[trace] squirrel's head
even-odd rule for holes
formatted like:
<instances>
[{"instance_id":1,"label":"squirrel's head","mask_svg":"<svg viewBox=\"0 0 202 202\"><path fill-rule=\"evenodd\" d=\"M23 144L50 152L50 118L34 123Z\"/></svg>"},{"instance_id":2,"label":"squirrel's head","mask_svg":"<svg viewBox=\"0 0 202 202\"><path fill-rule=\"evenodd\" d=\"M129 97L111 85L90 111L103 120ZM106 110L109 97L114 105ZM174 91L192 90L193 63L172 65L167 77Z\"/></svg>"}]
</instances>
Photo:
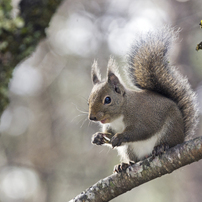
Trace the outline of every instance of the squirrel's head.
<instances>
[{"instance_id":1,"label":"squirrel's head","mask_svg":"<svg viewBox=\"0 0 202 202\"><path fill-rule=\"evenodd\" d=\"M89 108L89 119L93 121L99 121L102 123L109 123L121 115L122 107L125 101L124 97L125 95L125 90L124 86L120 83L120 80L117 75L118 75L118 68L117 68L114 60L110 58L108 65L107 78L105 81L101 81L101 78L99 70L97 66L97 62L96 62L92 65L91 76L93 84L94 85L88 100Z\"/></svg>"}]
</instances>

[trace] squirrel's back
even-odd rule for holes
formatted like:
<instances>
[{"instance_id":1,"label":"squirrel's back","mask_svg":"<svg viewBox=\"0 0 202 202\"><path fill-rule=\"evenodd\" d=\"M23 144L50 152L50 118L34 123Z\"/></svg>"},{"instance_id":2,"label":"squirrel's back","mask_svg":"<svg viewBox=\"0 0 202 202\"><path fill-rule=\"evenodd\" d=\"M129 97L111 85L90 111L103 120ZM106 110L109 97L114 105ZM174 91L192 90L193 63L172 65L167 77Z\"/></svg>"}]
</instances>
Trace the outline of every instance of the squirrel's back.
<instances>
[{"instance_id":1,"label":"squirrel's back","mask_svg":"<svg viewBox=\"0 0 202 202\"><path fill-rule=\"evenodd\" d=\"M198 114L196 98L195 93L193 92L187 79L182 76L175 67L171 66L167 57L168 51L173 41L176 37L176 32L168 28L164 28L153 32L149 32L144 35L140 35L135 41L129 56L129 64L125 69L127 73L131 79L134 85L142 89L145 89L157 92L173 100L177 105L181 111L183 117L185 129L185 139L188 140L194 133L196 126L198 122Z\"/></svg>"}]
</instances>

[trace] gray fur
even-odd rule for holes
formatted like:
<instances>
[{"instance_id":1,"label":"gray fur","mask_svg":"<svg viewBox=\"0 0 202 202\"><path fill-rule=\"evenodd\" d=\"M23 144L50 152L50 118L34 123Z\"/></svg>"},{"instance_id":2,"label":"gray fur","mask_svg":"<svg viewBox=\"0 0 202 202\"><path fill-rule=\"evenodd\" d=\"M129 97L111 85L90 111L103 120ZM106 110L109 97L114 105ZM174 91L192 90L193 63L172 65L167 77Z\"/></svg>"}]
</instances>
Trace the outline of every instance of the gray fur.
<instances>
[{"instance_id":1,"label":"gray fur","mask_svg":"<svg viewBox=\"0 0 202 202\"><path fill-rule=\"evenodd\" d=\"M160 30L153 32L149 32L144 35L140 35L135 41L128 59L129 60L129 64L125 69L135 86L140 87L138 88L154 91L163 95L174 101L178 106L182 113L185 127L185 134L186 140L190 139L194 134L198 121L198 117L199 117L197 101L195 93L192 90L187 78L183 77L175 67L170 65L168 57L168 53L171 45L173 41L177 38L178 32L167 27Z\"/></svg>"},{"instance_id":2,"label":"gray fur","mask_svg":"<svg viewBox=\"0 0 202 202\"><path fill-rule=\"evenodd\" d=\"M170 148L181 143L189 138L193 136L198 120L198 111L195 93L193 92L187 79L182 76L175 67L171 66L168 60L168 51L172 42L177 36L175 32L167 27L154 33L149 32L145 35L139 36L134 43L129 58L129 66L123 67L127 75L128 80L131 80L136 89L129 89L121 79L117 65L113 58L110 58L107 71L107 79L101 82L101 77L96 62L92 68L92 78L94 85L89 98L89 119L94 121L101 122L103 126L103 130L93 135L92 139L92 143L97 145L106 144L116 147L124 162L141 160L152 153L154 147L167 144ZM105 98L110 98L111 102L105 102Z\"/></svg>"}]
</instances>

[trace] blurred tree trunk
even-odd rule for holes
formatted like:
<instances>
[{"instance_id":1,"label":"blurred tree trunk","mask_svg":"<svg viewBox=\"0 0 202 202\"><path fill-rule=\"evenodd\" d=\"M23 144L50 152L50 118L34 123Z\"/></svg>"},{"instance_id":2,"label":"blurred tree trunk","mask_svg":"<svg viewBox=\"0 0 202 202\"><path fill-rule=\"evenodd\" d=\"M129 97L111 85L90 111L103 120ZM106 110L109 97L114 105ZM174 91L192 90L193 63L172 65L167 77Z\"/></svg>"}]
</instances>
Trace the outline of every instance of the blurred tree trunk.
<instances>
[{"instance_id":1,"label":"blurred tree trunk","mask_svg":"<svg viewBox=\"0 0 202 202\"><path fill-rule=\"evenodd\" d=\"M40 40L46 36L45 29L49 24L51 17L55 13L56 9L62 0L21 0L19 4L19 15L16 17L12 16L12 11L11 0L1 0L0 3L0 117L8 102L8 84L12 75L13 70L18 63L30 55L35 49Z\"/></svg>"}]
</instances>

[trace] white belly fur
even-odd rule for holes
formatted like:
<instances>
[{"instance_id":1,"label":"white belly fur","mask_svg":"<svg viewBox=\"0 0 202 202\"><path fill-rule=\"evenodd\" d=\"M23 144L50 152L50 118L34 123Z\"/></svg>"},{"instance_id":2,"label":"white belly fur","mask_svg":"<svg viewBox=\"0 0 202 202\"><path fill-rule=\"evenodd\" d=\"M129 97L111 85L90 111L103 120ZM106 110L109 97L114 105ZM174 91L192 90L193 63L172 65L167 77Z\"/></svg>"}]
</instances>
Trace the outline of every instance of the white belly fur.
<instances>
[{"instance_id":1,"label":"white belly fur","mask_svg":"<svg viewBox=\"0 0 202 202\"><path fill-rule=\"evenodd\" d=\"M158 133L154 135L150 138L145 140L133 142L125 143L124 145L117 147L116 148L118 152L118 153L121 157L121 160L127 163L128 162L131 160L128 156L127 151L129 145L135 155L139 160L143 159L144 157L151 154L154 148L157 144L162 135L166 132L166 126L168 122L167 122ZM103 127L103 131L106 126L110 125L110 129L111 127L116 133L120 133L124 131L125 127L125 125L123 121L124 116L122 114L121 116L112 122L108 124L104 124ZM135 134L135 131L134 132Z\"/></svg>"},{"instance_id":2,"label":"white belly fur","mask_svg":"<svg viewBox=\"0 0 202 202\"><path fill-rule=\"evenodd\" d=\"M124 116L122 114L121 116L112 122L110 124L110 128L112 128L116 133L120 133L124 131L125 127L125 125L123 121ZM123 161L127 159L128 163L129 161L129 160L127 152L128 145L123 145L115 148L117 149L117 150L120 157L121 157L121 161Z\"/></svg>"},{"instance_id":3,"label":"white belly fur","mask_svg":"<svg viewBox=\"0 0 202 202\"><path fill-rule=\"evenodd\" d=\"M115 133L120 133L124 131L125 127L125 125L123 121L124 116L122 114L121 116L113 121L109 124L111 128L115 131L117 132Z\"/></svg>"},{"instance_id":4,"label":"white belly fur","mask_svg":"<svg viewBox=\"0 0 202 202\"><path fill-rule=\"evenodd\" d=\"M125 125L123 121L124 116L122 115L120 116L116 119L110 123L106 124L102 124L102 131L105 132L107 127L109 126L111 128L116 132L114 133L120 133L124 131L125 127ZM106 146L110 146L111 148L111 144L106 144ZM125 153L127 150L126 148Z\"/></svg>"},{"instance_id":5,"label":"white belly fur","mask_svg":"<svg viewBox=\"0 0 202 202\"><path fill-rule=\"evenodd\" d=\"M132 150L135 155L139 160L143 159L147 156L151 154L159 139L161 135L159 132L158 134L157 134L146 140L139 141L127 143L123 145L116 148L118 152L118 153L121 157L121 161L122 161L126 163L134 159L129 159L129 157L127 153L127 149L129 145L130 147L130 151Z\"/></svg>"},{"instance_id":6,"label":"white belly fur","mask_svg":"<svg viewBox=\"0 0 202 202\"><path fill-rule=\"evenodd\" d=\"M166 133L170 123L170 121L168 118L166 121L159 132L155 134L150 138L142 141L140 141L129 143L130 146L139 160L143 159L146 156L151 154L155 146L157 146L159 144L160 140Z\"/></svg>"},{"instance_id":7,"label":"white belly fur","mask_svg":"<svg viewBox=\"0 0 202 202\"><path fill-rule=\"evenodd\" d=\"M160 135L161 134L158 134L153 136L149 139L141 141L127 143L123 145L116 148L118 152L118 153L121 157L122 162L123 161L127 161L129 162L130 160L128 156L127 151L128 146L129 144L137 158L139 159L141 159L143 158L147 155L151 154L156 143L157 142ZM110 126L116 133L120 133L124 131L125 127L125 125L123 121L124 116L122 114L121 116L112 122L111 121Z\"/></svg>"},{"instance_id":8,"label":"white belly fur","mask_svg":"<svg viewBox=\"0 0 202 202\"><path fill-rule=\"evenodd\" d=\"M110 123L104 124L102 124L102 131L104 132L107 130L105 129L109 127L108 126L113 129L116 133L120 133L124 131L125 127L125 125L123 121L124 116L122 115Z\"/></svg>"},{"instance_id":9,"label":"white belly fur","mask_svg":"<svg viewBox=\"0 0 202 202\"><path fill-rule=\"evenodd\" d=\"M153 150L156 145L157 142L161 135L160 133L153 135L152 137L146 140L134 142L128 144L129 146L130 144L130 146L137 157L137 158L141 160L142 159L146 157L146 156L151 154Z\"/></svg>"},{"instance_id":10,"label":"white belly fur","mask_svg":"<svg viewBox=\"0 0 202 202\"><path fill-rule=\"evenodd\" d=\"M143 159L147 156L151 154L155 146L158 145L160 140L162 136L164 136L167 131L167 129L169 126L169 120L167 120L159 132L155 134L150 138L145 140L133 142L127 143L126 144L122 146L117 148L119 154L122 158L121 160L127 163L127 162L131 160L128 156L127 153L127 147L130 146L130 150L134 153L138 160L142 160Z\"/></svg>"}]
</instances>

